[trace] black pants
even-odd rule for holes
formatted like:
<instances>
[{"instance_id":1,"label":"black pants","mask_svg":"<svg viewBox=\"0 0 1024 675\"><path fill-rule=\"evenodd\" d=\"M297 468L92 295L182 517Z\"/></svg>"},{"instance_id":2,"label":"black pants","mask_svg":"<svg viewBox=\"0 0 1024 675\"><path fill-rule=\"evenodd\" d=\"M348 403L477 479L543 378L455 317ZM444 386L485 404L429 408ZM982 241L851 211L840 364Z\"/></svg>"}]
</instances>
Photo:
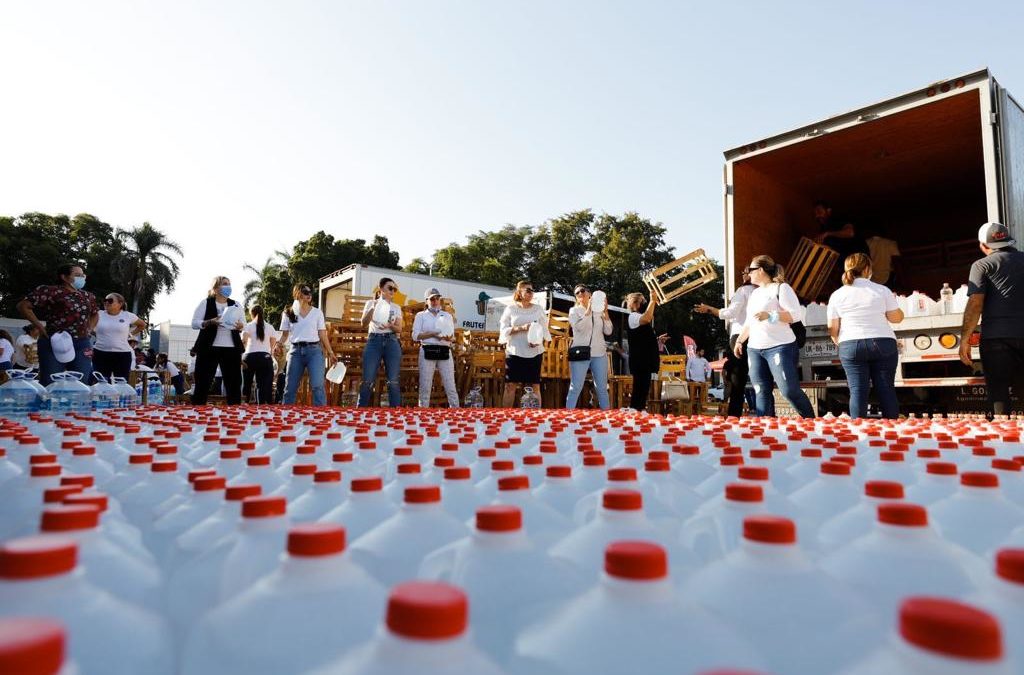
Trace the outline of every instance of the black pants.
<instances>
[{"instance_id":1,"label":"black pants","mask_svg":"<svg viewBox=\"0 0 1024 675\"><path fill-rule=\"evenodd\" d=\"M93 372L102 374L109 381L114 376L123 378L127 380L130 374L132 357L131 352L111 352L98 350L94 349L92 358L93 364Z\"/></svg>"},{"instance_id":2,"label":"black pants","mask_svg":"<svg viewBox=\"0 0 1024 675\"><path fill-rule=\"evenodd\" d=\"M272 356L265 352L253 352L243 356L246 368L243 372L243 392L246 403L250 403L253 383L256 383L256 404L268 404L273 402L273 379L274 372Z\"/></svg>"},{"instance_id":3,"label":"black pants","mask_svg":"<svg viewBox=\"0 0 1024 675\"><path fill-rule=\"evenodd\" d=\"M723 368L723 375L729 389L728 398L728 416L741 417L743 412L746 385L748 381L749 367L745 353L743 357L736 357L733 350L739 335L732 335L729 342L729 349L726 355L726 362Z\"/></svg>"},{"instance_id":4,"label":"black pants","mask_svg":"<svg viewBox=\"0 0 1024 675\"><path fill-rule=\"evenodd\" d=\"M241 350L233 347L212 347L197 353L194 377L194 390L192 396L193 405L205 405L218 365L220 366L225 393L226 403L230 405L236 405L241 403L241 386L242 382L241 369Z\"/></svg>"},{"instance_id":5,"label":"black pants","mask_svg":"<svg viewBox=\"0 0 1024 675\"><path fill-rule=\"evenodd\" d=\"M633 378L631 400L630 407L639 411L645 410L651 386L652 375L658 371L647 366L642 369L638 369L631 365L630 370Z\"/></svg>"},{"instance_id":6,"label":"black pants","mask_svg":"<svg viewBox=\"0 0 1024 675\"><path fill-rule=\"evenodd\" d=\"M1007 415L1014 409L1011 403L1010 386L1018 402L1017 411L1024 405L1024 338L982 338L980 345L980 354L986 382L988 398L994 415Z\"/></svg>"},{"instance_id":7,"label":"black pants","mask_svg":"<svg viewBox=\"0 0 1024 675\"><path fill-rule=\"evenodd\" d=\"M170 381L174 388L176 396L182 396L185 390L184 381L184 376L180 373L172 377L171 377Z\"/></svg>"}]
</instances>

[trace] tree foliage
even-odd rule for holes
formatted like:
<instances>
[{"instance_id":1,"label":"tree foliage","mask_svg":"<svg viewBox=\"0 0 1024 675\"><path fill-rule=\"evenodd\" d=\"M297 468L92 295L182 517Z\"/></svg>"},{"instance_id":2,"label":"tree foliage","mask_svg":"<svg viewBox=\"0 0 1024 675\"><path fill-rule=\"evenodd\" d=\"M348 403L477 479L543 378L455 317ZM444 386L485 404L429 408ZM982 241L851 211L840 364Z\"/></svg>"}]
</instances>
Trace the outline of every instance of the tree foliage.
<instances>
[{"instance_id":1,"label":"tree foliage","mask_svg":"<svg viewBox=\"0 0 1024 675\"><path fill-rule=\"evenodd\" d=\"M137 315L147 315L154 305L157 294L172 291L180 272L177 259L184 255L182 247L145 221L142 226L116 232L116 237L120 245L120 251L112 260L111 268L120 284L128 307Z\"/></svg>"}]
</instances>

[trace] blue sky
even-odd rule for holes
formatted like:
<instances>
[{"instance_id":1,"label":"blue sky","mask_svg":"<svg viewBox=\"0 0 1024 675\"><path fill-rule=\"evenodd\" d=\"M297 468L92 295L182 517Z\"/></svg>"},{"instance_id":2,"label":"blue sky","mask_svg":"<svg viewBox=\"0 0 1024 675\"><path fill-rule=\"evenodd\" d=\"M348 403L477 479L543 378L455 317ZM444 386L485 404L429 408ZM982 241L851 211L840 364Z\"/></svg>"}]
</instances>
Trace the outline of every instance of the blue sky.
<instances>
[{"instance_id":1,"label":"blue sky","mask_svg":"<svg viewBox=\"0 0 1024 675\"><path fill-rule=\"evenodd\" d=\"M681 252L699 247L722 252L722 152L728 148L987 65L1017 98L1024 97L1024 3L884 2L625 2L534 0L505 3L481 1L100 1L0 3L0 214L88 212L122 228L149 221L185 245L187 255L175 293L161 299L151 319L186 322L214 274L227 274L242 287L242 262L256 263L322 228L338 237L387 236L406 262L476 231L509 223L534 225L566 211L587 208L614 213L633 210L667 225L669 242Z\"/></svg>"}]
</instances>

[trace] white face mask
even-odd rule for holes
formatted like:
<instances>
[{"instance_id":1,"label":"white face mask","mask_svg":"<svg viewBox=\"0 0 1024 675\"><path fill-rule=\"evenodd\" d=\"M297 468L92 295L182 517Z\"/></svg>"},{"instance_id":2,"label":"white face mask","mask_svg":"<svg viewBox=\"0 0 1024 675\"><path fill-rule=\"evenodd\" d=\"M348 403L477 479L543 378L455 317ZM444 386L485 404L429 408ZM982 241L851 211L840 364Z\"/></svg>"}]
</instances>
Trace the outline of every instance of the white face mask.
<instances>
[{"instance_id":1,"label":"white face mask","mask_svg":"<svg viewBox=\"0 0 1024 675\"><path fill-rule=\"evenodd\" d=\"M292 310L294 314L299 314L301 310L302 306L300 300L297 299L292 302Z\"/></svg>"}]
</instances>

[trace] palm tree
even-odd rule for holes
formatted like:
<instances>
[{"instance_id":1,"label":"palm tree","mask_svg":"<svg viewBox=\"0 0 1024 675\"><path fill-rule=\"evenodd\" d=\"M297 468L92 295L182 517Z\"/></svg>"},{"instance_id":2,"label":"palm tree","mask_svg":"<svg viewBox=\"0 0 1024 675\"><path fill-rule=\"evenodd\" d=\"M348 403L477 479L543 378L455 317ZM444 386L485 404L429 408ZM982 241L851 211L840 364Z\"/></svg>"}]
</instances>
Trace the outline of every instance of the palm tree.
<instances>
[{"instance_id":1,"label":"palm tree","mask_svg":"<svg viewBox=\"0 0 1024 675\"><path fill-rule=\"evenodd\" d=\"M178 260L183 254L182 247L145 221L142 226L127 230L118 230L116 236L124 251L114 263L115 274L122 282L126 297L133 313L139 315L141 309L148 314L158 293L173 290L179 271Z\"/></svg>"},{"instance_id":2,"label":"palm tree","mask_svg":"<svg viewBox=\"0 0 1024 675\"><path fill-rule=\"evenodd\" d=\"M244 287L244 302L247 307L257 304L268 304L268 295L275 280L283 275L287 277L288 254L279 250L274 252L274 256L268 257L262 267L258 268L248 263L243 264L243 270L250 273L255 277L246 283Z\"/></svg>"}]
</instances>

